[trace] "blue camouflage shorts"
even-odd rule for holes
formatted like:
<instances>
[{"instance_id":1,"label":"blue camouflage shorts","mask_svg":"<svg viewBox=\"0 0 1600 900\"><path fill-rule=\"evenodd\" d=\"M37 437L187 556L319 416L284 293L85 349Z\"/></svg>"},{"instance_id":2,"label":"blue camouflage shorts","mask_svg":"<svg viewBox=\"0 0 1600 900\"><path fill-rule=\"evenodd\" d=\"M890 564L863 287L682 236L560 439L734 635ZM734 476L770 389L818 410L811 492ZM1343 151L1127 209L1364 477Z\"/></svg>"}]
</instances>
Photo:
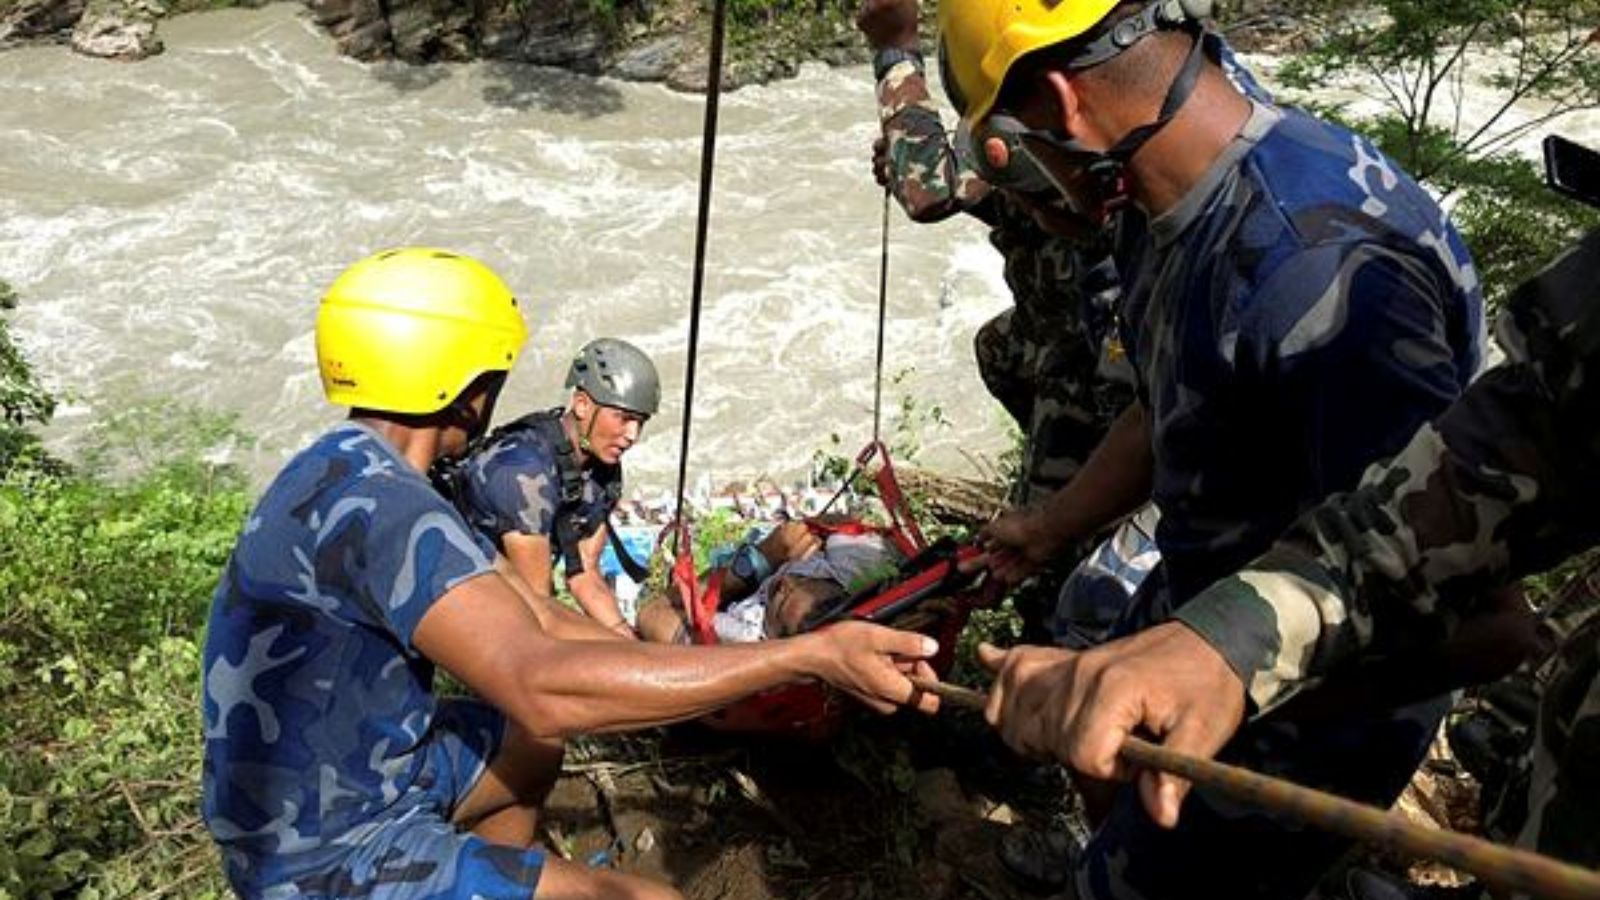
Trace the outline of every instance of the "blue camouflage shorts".
<instances>
[{"instance_id":1,"label":"blue camouflage shorts","mask_svg":"<svg viewBox=\"0 0 1600 900\"><path fill-rule=\"evenodd\" d=\"M316 865L296 873L291 882L265 892L265 898L334 898L357 897L373 900L437 900L479 898L487 900L528 900L534 894L545 860L544 851L491 844L451 823L452 813L482 777L505 735L505 717L489 705L469 700L441 700L429 735L425 763L411 789L390 808L394 815L363 825L360 835L333 842L355 844L337 854L319 853Z\"/></svg>"}]
</instances>

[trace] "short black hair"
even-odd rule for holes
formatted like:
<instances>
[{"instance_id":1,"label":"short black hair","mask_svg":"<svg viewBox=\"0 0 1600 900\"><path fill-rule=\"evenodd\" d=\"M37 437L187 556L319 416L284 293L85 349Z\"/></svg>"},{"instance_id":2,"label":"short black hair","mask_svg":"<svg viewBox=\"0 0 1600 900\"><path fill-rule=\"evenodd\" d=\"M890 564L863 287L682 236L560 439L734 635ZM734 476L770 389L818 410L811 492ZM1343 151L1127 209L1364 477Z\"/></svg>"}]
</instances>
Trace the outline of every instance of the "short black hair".
<instances>
[{"instance_id":1,"label":"short black hair","mask_svg":"<svg viewBox=\"0 0 1600 900\"><path fill-rule=\"evenodd\" d=\"M1129 2L1118 5L1091 29L1078 37L1032 51L1014 62L996 99L995 108L1016 110L1044 74L1051 71L1077 71L1108 86L1134 92L1166 89L1181 61L1181 55L1191 42L1184 31L1163 30L1147 36L1111 59L1090 68L1075 68L1075 63L1085 47L1109 33L1123 20L1144 10L1150 4L1143 2Z\"/></svg>"}]
</instances>

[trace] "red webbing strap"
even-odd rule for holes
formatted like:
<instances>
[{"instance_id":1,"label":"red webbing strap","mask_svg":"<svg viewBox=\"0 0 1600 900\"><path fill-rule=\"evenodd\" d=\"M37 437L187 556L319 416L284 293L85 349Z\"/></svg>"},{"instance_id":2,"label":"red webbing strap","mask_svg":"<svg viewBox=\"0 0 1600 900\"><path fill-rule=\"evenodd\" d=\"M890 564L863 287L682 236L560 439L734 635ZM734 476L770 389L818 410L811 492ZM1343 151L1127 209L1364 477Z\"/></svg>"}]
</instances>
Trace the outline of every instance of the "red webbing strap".
<instances>
[{"instance_id":1,"label":"red webbing strap","mask_svg":"<svg viewBox=\"0 0 1600 900\"><path fill-rule=\"evenodd\" d=\"M916 522L899 486L887 448L880 442L873 442L858 458L858 464L865 466L874 454L881 456L882 464L874 477L879 489L880 497L892 524L891 536L906 556L915 556L927 547L927 543Z\"/></svg>"},{"instance_id":2,"label":"red webbing strap","mask_svg":"<svg viewBox=\"0 0 1600 900\"><path fill-rule=\"evenodd\" d=\"M726 569L718 569L712 572L707 581L706 589L701 592L692 550L693 540L686 523L678 521L666 526L676 536L677 550L671 570L671 580L681 599L690 635L695 643L708 644L717 642L713 621L720 602L720 596Z\"/></svg>"},{"instance_id":3,"label":"red webbing strap","mask_svg":"<svg viewBox=\"0 0 1600 900\"><path fill-rule=\"evenodd\" d=\"M666 530L674 533L676 554L670 571L670 581L677 590L691 634L697 630L699 622L698 578L692 552L692 542L687 525L681 518L666 526Z\"/></svg>"},{"instance_id":4,"label":"red webbing strap","mask_svg":"<svg viewBox=\"0 0 1600 900\"><path fill-rule=\"evenodd\" d=\"M702 644L714 644L719 642L714 626L714 618L720 604L720 597L727 568L716 568L708 577L706 589L699 601L699 609L696 615L693 634L696 642Z\"/></svg>"}]
</instances>

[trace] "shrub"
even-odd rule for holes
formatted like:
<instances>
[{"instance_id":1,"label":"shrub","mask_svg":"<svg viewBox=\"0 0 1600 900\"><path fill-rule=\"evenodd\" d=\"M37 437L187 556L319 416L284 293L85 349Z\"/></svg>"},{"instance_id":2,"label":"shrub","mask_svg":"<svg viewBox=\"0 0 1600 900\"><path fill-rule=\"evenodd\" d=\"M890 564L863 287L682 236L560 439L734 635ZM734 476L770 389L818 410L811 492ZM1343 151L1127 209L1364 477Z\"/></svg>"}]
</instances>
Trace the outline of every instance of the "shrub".
<instances>
[{"instance_id":1,"label":"shrub","mask_svg":"<svg viewBox=\"0 0 1600 900\"><path fill-rule=\"evenodd\" d=\"M223 889L213 850L198 818L202 742L198 692L202 633L211 592L247 509L250 495L238 472L181 456L119 484L89 476L15 467L0 481L0 596L7 598L0 622L0 700L8 714L0 720L0 897L117 897L154 892L193 896L219 895Z\"/></svg>"}]
</instances>

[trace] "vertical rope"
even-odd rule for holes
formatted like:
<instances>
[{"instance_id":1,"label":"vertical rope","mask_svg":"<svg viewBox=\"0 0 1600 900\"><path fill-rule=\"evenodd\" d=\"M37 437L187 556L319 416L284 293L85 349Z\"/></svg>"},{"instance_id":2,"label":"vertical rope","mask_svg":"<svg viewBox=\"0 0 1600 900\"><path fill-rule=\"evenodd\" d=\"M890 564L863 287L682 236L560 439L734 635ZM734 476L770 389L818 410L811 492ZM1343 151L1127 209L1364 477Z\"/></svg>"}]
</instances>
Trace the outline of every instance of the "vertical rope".
<instances>
[{"instance_id":1,"label":"vertical rope","mask_svg":"<svg viewBox=\"0 0 1600 900\"><path fill-rule=\"evenodd\" d=\"M887 281L889 254L889 233L891 193L887 186L884 191L882 207L879 283L878 285L879 301L875 375L875 388L873 414L873 440L875 444L880 442L881 422L881 410L887 303Z\"/></svg>"},{"instance_id":2,"label":"vertical rope","mask_svg":"<svg viewBox=\"0 0 1600 900\"><path fill-rule=\"evenodd\" d=\"M703 297L705 259L708 231L719 107L727 0L717 0L714 5L701 159L698 214L697 218L683 412L675 512L680 522L684 521L688 456L690 444L700 320ZM678 551L682 528L674 529L674 553Z\"/></svg>"}]
</instances>

